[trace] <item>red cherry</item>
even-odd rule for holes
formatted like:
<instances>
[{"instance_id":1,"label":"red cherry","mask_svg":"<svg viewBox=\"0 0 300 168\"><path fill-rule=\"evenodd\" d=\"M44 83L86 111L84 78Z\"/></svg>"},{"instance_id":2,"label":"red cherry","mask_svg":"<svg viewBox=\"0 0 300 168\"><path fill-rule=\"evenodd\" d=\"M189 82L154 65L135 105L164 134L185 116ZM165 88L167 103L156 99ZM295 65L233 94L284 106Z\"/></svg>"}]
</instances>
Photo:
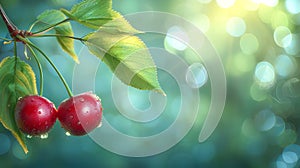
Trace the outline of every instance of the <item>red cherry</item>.
<instances>
[{"instance_id":1,"label":"red cherry","mask_svg":"<svg viewBox=\"0 0 300 168\"><path fill-rule=\"evenodd\" d=\"M86 92L70 98L61 103L59 107L58 108L58 118L63 128L68 132L73 135L84 135L90 132L100 125L102 117L102 107L100 99L94 94L90 92Z\"/></svg>"},{"instance_id":2,"label":"red cherry","mask_svg":"<svg viewBox=\"0 0 300 168\"><path fill-rule=\"evenodd\" d=\"M30 95L22 98L18 100L15 110L15 120L17 125L20 130L26 134L33 136L40 135L47 133L53 126L57 118L57 111L53 103L51 102L47 99L43 97L36 95Z\"/></svg>"}]
</instances>

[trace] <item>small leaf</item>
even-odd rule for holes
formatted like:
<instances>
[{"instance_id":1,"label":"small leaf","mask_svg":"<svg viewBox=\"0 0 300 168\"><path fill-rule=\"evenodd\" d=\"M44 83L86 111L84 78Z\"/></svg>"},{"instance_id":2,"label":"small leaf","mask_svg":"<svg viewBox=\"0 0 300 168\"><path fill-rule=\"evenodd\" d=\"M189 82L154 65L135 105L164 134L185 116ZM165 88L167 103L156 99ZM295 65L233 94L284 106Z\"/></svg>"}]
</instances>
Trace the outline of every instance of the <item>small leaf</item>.
<instances>
[{"instance_id":1,"label":"small leaf","mask_svg":"<svg viewBox=\"0 0 300 168\"><path fill-rule=\"evenodd\" d=\"M44 25L40 27L40 30L42 30L52 25L54 25L65 20L67 18L61 11L57 10L48 10L39 15L38 18L37 18L39 22L43 24ZM79 61L74 49L74 39L65 37L59 37L58 35L57 39L62 49L67 53L78 63L79 63ZM64 36L72 36L73 38L74 34L71 25L68 21L64 23L54 27L56 34Z\"/></svg>"},{"instance_id":2,"label":"small leaf","mask_svg":"<svg viewBox=\"0 0 300 168\"><path fill-rule=\"evenodd\" d=\"M74 5L70 12L64 9L61 9L62 12L71 19L76 21L90 28L94 29L98 29L100 26L113 19L113 11L111 10L112 6L112 1L110 0L85 0L80 3L75 5Z\"/></svg>"},{"instance_id":3,"label":"small leaf","mask_svg":"<svg viewBox=\"0 0 300 168\"><path fill-rule=\"evenodd\" d=\"M133 35L139 32L132 27L122 16L117 19L115 19L102 26L96 33L90 34L85 37L87 40L85 44L87 45L91 53L95 55L108 65L114 74L122 81L126 84L142 90L154 90L163 94L165 94L160 87L157 77L157 72L156 67L148 50L145 44L136 36Z\"/></svg>"},{"instance_id":4,"label":"small leaf","mask_svg":"<svg viewBox=\"0 0 300 168\"><path fill-rule=\"evenodd\" d=\"M0 64L0 94L1 98L0 109L0 120L4 127L10 130L22 147L25 153L29 152L25 143L25 134L21 133L15 122L14 115L14 110L19 97L24 97L22 96L33 94L37 94L36 83L36 79L33 71L30 66L16 57L5 57Z\"/></svg>"}]
</instances>

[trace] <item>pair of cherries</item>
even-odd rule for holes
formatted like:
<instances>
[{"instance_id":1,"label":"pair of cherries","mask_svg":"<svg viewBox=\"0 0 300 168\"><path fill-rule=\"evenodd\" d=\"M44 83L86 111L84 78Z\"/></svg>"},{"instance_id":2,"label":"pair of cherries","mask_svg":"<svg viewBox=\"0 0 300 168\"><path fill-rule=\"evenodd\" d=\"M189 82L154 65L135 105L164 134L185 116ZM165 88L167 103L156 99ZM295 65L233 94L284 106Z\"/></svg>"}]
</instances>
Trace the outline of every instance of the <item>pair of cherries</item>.
<instances>
[{"instance_id":1,"label":"pair of cherries","mask_svg":"<svg viewBox=\"0 0 300 168\"><path fill-rule=\"evenodd\" d=\"M87 134L93 130L101 124L102 112L102 107L100 99L94 94L90 92L86 92L70 98L65 100L59 106L57 110L54 104L46 98L41 96L35 95L30 95L23 97L19 99L16 105L15 112L15 120L17 125L22 132L28 135L33 136L37 136L45 134L52 128L55 123L57 118L60 121L61 125L69 134L78 136Z\"/></svg>"}]
</instances>

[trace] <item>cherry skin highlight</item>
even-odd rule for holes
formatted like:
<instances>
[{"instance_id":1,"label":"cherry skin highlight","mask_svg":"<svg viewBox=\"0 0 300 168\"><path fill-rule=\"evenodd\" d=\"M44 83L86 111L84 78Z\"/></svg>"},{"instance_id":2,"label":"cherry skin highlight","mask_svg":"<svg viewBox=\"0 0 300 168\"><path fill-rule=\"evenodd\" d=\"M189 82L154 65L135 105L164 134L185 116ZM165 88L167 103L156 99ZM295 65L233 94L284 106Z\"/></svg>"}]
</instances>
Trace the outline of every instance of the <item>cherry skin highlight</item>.
<instances>
[{"instance_id":1,"label":"cherry skin highlight","mask_svg":"<svg viewBox=\"0 0 300 168\"><path fill-rule=\"evenodd\" d=\"M36 95L29 95L19 99L16 105L15 110L15 119L16 123L20 130L24 133L32 136L36 136L41 135L46 133L52 128L56 121L57 117L57 111L53 103L47 99L43 97Z\"/></svg>"},{"instance_id":2,"label":"cherry skin highlight","mask_svg":"<svg viewBox=\"0 0 300 168\"><path fill-rule=\"evenodd\" d=\"M102 114L102 108L101 101L96 95L91 93L92 92L86 92L70 98L61 103L61 104L58 108L58 118L63 128L72 135L80 136L89 133L101 124Z\"/></svg>"}]
</instances>

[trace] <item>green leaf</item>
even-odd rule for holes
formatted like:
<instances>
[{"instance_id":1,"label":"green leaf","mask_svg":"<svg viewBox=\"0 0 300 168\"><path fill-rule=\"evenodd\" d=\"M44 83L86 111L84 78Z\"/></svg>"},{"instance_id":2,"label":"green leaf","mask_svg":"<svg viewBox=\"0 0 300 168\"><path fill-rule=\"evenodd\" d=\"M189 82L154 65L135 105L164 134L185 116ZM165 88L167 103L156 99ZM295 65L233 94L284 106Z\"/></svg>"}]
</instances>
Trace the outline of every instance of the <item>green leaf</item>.
<instances>
[{"instance_id":1,"label":"green leaf","mask_svg":"<svg viewBox=\"0 0 300 168\"><path fill-rule=\"evenodd\" d=\"M123 17L119 18L111 21L101 27L97 32L88 35L84 38L87 40L85 43L88 47L91 53L95 55L108 65L114 74L122 81L126 84L142 90L153 90L158 92L164 94L164 93L160 87L157 77L157 70L153 60L145 44L136 36L134 34L139 32L132 27Z\"/></svg>"},{"instance_id":2,"label":"green leaf","mask_svg":"<svg viewBox=\"0 0 300 168\"><path fill-rule=\"evenodd\" d=\"M16 57L5 57L0 64L0 94L1 98L0 109L0 120L4 127L10 130L22 147L25 153L29 152L25 143L25 134L21 133L15 122L14 115L14 109L19 97L24 97L22 96L28 95L37 94L36 81L34 73L30 66Z\"/></svg>"},{"instance_id":3,"label":"green leaf","mask_svg":"<svg viewBox=\"0 0 300 168\"><path fill-rule=\"evenodd\" d=\"M100 26L113 19L114 15L113 11L111 10L112 8L112 1L110 0L85 0L80 3L75 5L74 5L70 12L65 9L61 9L61 11L71 19L76 21L90 28L94 29L98 29Z\"/></svg>"},{"instance_id":4,"label":"green leaf","mask_svg":"<svg viewBox=\"0 0 300 168\"><path fill-rule=\"evenodd\" d=\"M48 10L39 15L38 18L37 18L39 22L43 24L43 26L41 26L40 30L42 30L52 25L54 25L63 21L68 18L60 11L58 10ZM74 45L74 39L65 37L62 37L58 36L57 39L62 49L67 53L78 63L79 63L78 57L77 56L75 52ZM69 22L66 22L54 27L56 34L63 36L72 36L73 38L74 34L71 25Z\"/></svg>"}]
</instances>

